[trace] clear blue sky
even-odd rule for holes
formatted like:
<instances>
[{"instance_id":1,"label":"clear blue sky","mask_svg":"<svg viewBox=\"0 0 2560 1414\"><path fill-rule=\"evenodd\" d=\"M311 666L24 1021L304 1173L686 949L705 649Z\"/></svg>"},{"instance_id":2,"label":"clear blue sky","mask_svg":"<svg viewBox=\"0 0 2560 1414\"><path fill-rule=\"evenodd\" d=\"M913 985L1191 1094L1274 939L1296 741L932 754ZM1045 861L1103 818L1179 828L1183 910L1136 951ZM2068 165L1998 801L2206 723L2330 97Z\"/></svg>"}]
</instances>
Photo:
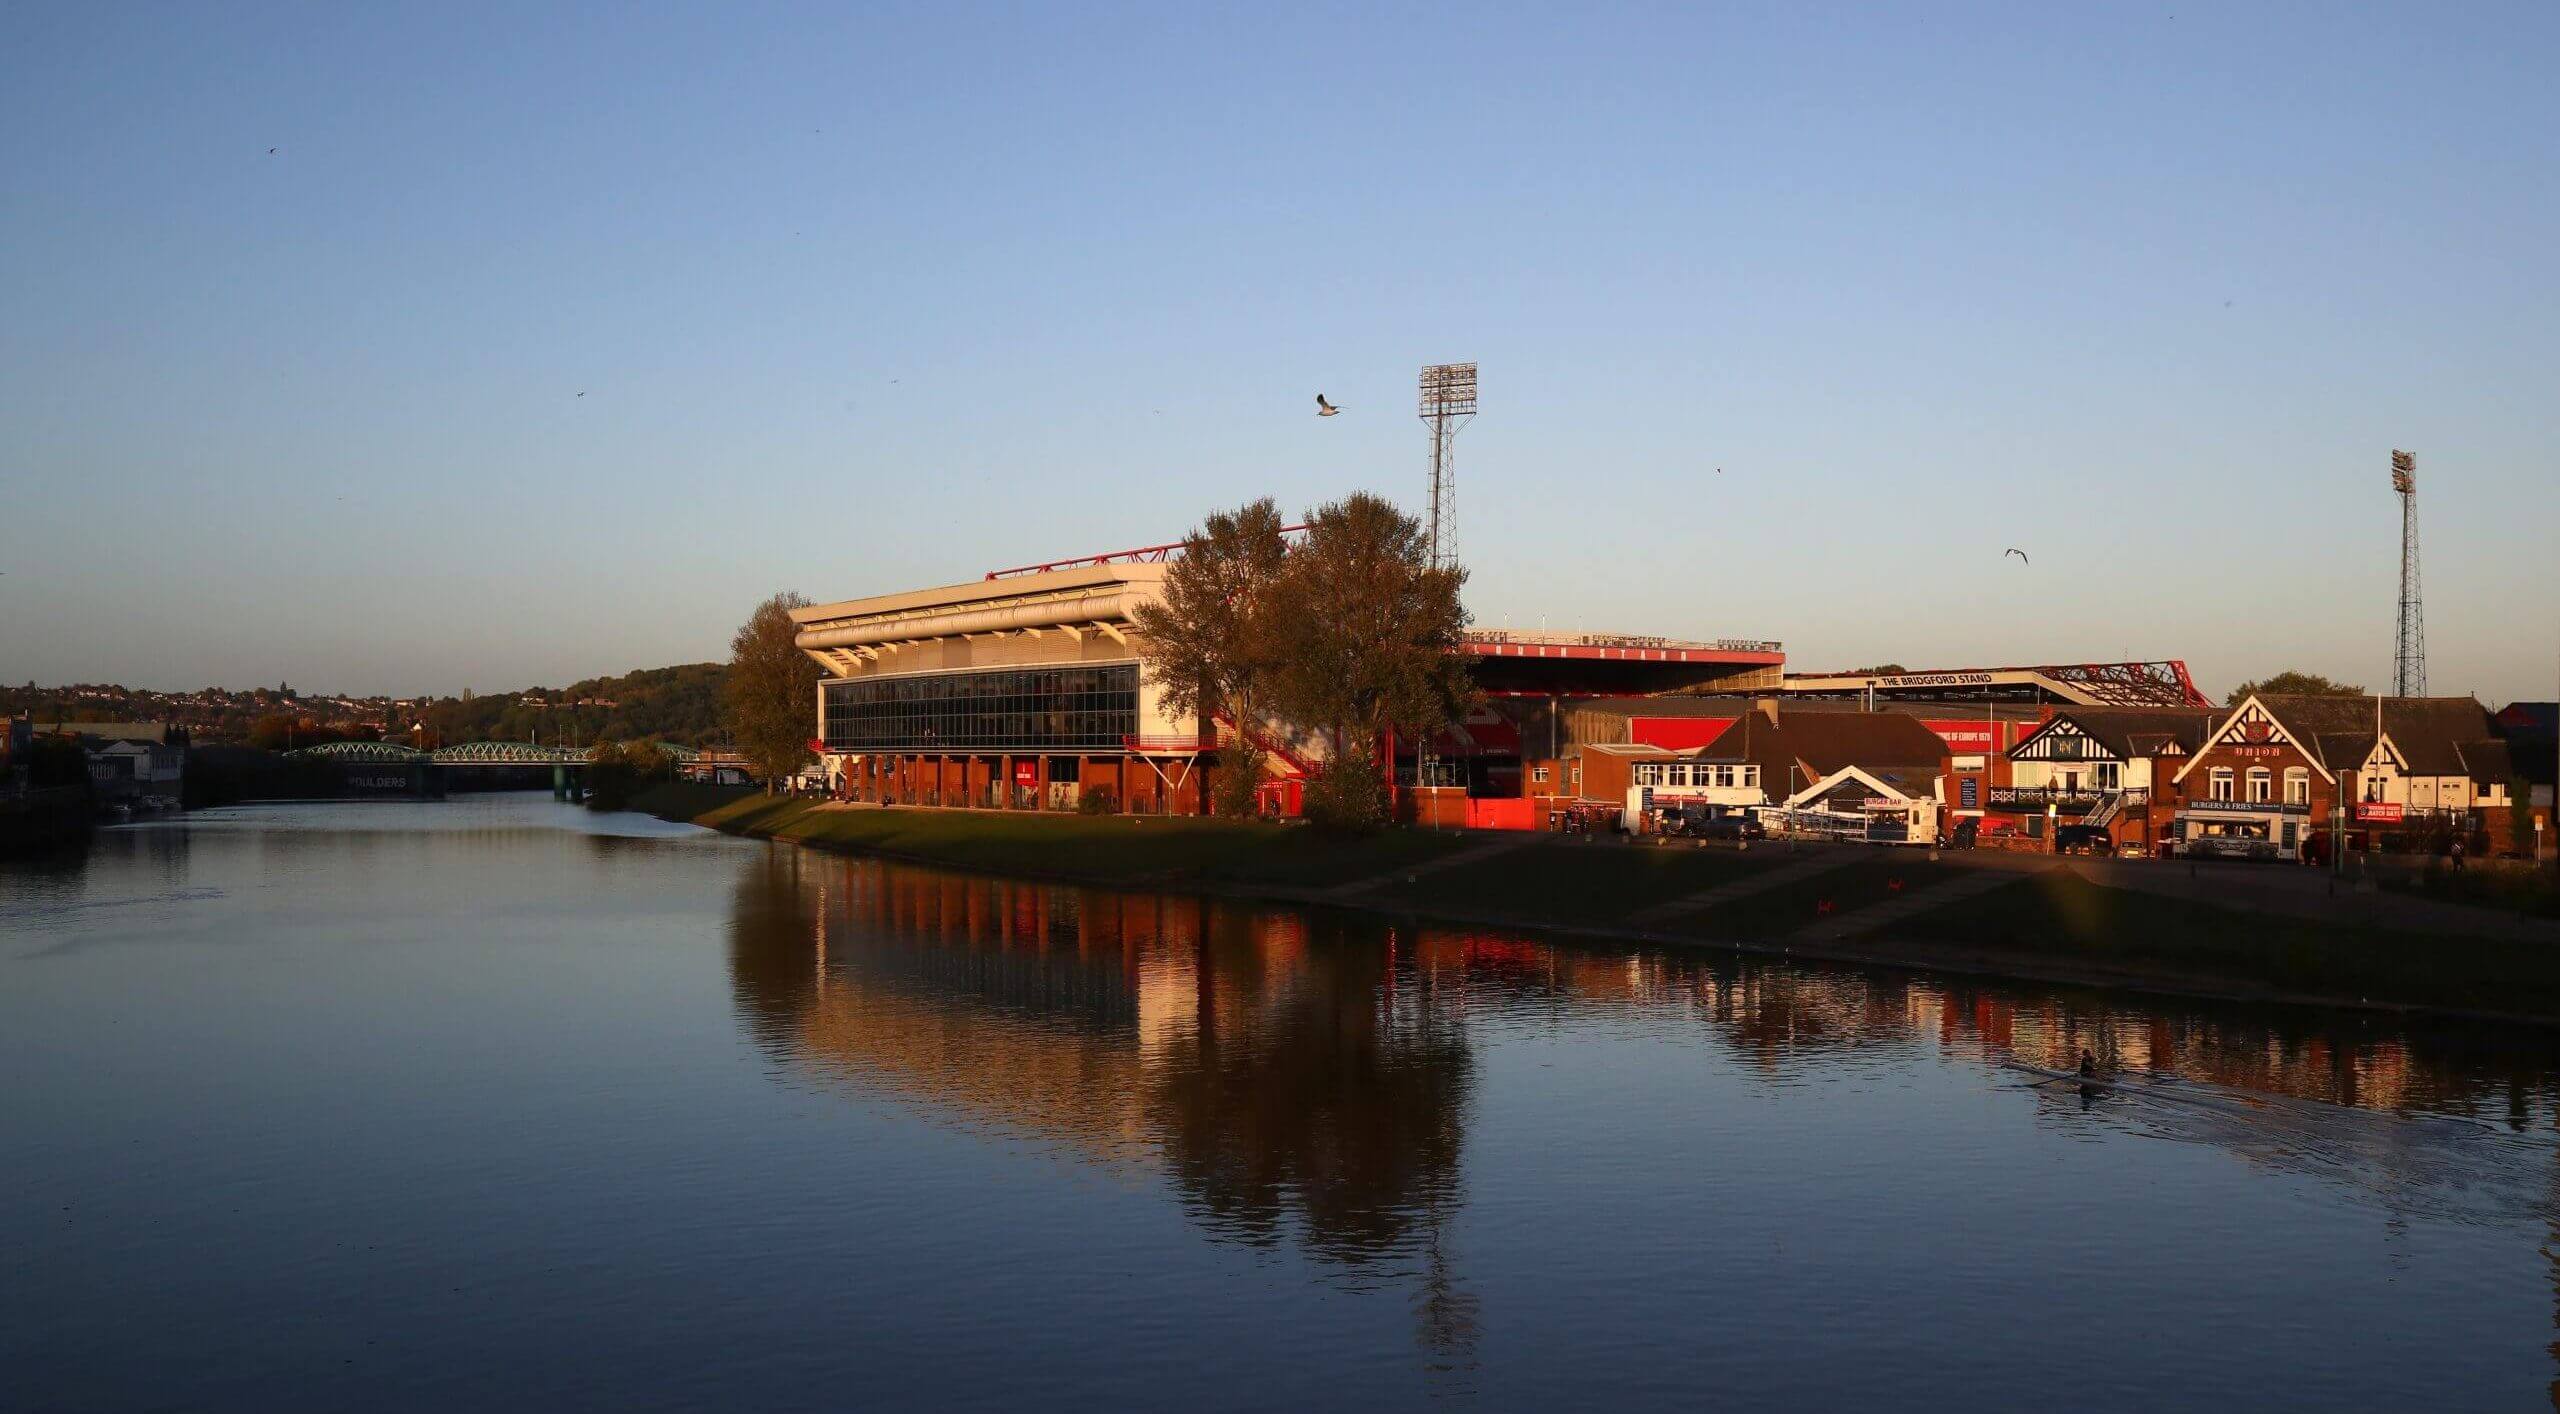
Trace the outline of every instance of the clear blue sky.
<instances>
[{"instance_id":1,"label":"clear blue sky","mask_svg":"<svg viewBox=\"0 0 2560 1414\"><path fill-rule=\"evenodd\" d=\"M2394 445L2420 454L2433 688L2550 697L2560 613L2560 5L2168 4L2127 5L1341 8L696 6L13 6L0 74L0 678L452 692L714 657L755 600L785 586L827 599L971 578L991 567L1174 538L1205 509L1269 492L1294 509L1360 487L1419 503L1426 457L1411 385L1421 362L1479 359L1486 411L1461 439L1460 533L1480 622L1785 640L1799 668L2184 655L2210 690L2288 665L2387 684L2399 529L2385 462Z\"/></svg>"}]
</instances>

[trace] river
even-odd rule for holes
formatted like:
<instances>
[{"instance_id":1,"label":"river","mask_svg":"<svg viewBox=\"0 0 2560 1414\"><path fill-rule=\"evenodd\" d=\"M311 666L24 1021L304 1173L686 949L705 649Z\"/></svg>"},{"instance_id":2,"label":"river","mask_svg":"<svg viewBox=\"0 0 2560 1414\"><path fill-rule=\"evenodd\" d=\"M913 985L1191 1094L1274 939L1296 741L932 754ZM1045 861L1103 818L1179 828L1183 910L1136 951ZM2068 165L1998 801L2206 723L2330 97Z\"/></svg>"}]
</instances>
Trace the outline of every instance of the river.
<instances>
[{"instance_id":1,"label":"river","mask_svg":"<svg viewBox=\"0 0 2560 1414\"><path fill-rule=\"evenodd\" d=\"M1677 952L1615 951L1287 909L1018 883L835 857L519 795L431 803L250 807L107 831L81 861L0 869L0 1404L13 1409L958 1408L1844 1407L2522 1407L2551 1399L2560 1286L2552 1036ZM2007 1062L2066 1066L2084 1045L2139 1082L2099 1094L2035 1083Z\"/></svg>"}]
</instances>

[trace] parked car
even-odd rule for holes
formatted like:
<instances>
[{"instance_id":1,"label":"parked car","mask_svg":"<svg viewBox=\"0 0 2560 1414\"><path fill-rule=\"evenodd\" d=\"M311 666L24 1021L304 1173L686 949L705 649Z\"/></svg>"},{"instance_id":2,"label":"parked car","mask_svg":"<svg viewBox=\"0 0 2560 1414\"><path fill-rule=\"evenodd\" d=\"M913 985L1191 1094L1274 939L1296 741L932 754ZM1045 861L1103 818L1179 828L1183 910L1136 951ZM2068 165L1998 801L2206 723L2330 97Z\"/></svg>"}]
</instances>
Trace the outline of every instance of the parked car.
<instances>
[{"instance_id":1,"label":"parked car","mask_svg":"<svg viewBox=\"0 0 2560 1414\"><path fill-rule=\"evenodd\" d=\"M2109 830L2103 826L2077 825L2061 825L2055 830L2055 852L2059 854L2087 854L2103 856L2113 853L2113 846Z\"/></svg>"},{"instance_id":2,"label":"parked car","mask_svg":"<svg viewBox=\"0 0 2560 1414\"><path fill-rule=\"evenodd\" d=\"M1696 838L1737 843L1767 839L1767 831L1756 818L1742 814L1730 814L1718 817L1713 817L1694 823L1687 832Z\"/></svg>"}]
</instances>

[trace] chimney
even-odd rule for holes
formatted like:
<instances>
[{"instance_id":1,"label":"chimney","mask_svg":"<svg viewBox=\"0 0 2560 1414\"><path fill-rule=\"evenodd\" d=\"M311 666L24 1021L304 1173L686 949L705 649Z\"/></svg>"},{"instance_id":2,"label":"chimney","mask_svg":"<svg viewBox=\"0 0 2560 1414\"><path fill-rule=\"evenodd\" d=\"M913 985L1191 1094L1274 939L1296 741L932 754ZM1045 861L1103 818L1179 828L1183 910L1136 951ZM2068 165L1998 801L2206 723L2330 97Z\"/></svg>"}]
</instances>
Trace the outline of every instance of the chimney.
<instances>
[{"instance_id":1,"label":"chimney","mask_svg":"<svg viewBox=\"0 0 2560 1414\"><path fill-rule=\"evenodd\" d=\"M1778 700L1773 697L1756 699L1752 707L1774 728L1778 726Z\"/></svg>"}]
</instances>

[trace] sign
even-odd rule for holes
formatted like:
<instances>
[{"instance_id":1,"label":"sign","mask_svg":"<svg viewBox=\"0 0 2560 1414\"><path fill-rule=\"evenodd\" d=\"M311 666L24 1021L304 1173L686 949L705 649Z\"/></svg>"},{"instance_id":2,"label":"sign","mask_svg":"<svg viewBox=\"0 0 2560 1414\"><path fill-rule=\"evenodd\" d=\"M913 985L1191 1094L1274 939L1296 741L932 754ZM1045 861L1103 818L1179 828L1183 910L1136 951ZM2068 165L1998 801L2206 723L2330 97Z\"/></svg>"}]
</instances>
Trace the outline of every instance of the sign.
<instances>
[{"instance_id":1,"label":"sign","mask_svg":"<svg viewBox=\"0 0 2560 1414\"><path fill-rule=\"evenodd\" d=\"M2216 744L2241 757L2274 757L2282 754L2282 748L2292 746L2291 739L2265 710L2253 702L2244 712L2243 717L2229 725L2216 740Z\"/></svg>"},{"instance_id":2,"label":"sign","mask_svg":"<svg viewBox=\"0 0 2560 1414\"><path fill-rule=\"evenodd\" d=\"M1923 724L1946 743L1952 752L1960 754L1984 754L1998 749L1992 724L1983 720L1924 719Z\"/></svg>"},{"instance_id":3,"label":"sign","mask_svg":"<svg viewBox=\"0 0 2560 1414\"><path fill-rule=\"evenodd\" d=\"M2404 807L2399 804L2379 802L2358 802L2355 807L2355 819L2360 822L2379 823L2401 823L2405 816Z\"/></svg>"},{"instance_id":4,"label":"sign","mask_svg":"<svg viewBox=\"0 0 2560 1414\"><path fill-rule=\"evenodd\" d=\"M1013 776L1015 784L1021 786L1037 786L1037 762L1033 760L1018 760L1014 763Z\"/></svg>"},{"instance_id":5,"label":"sign","mask_svg":"<svg viewBox=\"0 0 2560 1414\"><path fill-rule=\"evenodd\" d=\"M2203 799L2186 802L2184 808L2186 812L2210 814L2309 815L2308 804L2290 804L2272 801L2251 801Z\"/></svg>"},{"instance_id":6,"label":"sign","mask_svg":"<svg viewBox=\"0 0 2560 1414\"><path fill-rule=\"evenodd\" d=\"M1963 778L1959 784L1960 807L1967 809L1979 809L1979 781L1973 778Z\"/></svg>"},{"instance_id":7,"label":"sign","mask_svg":"<svg viewBox=\"0 0 2560 1414\"><path fill-rule=\"evenodd\" d=\"M1994 674L1988 671L1970 671L1888 675L1873 676L1867 680L1880 689L1955 686L1990 685L1995 681Z\"/></svg>"}]
</instances>

